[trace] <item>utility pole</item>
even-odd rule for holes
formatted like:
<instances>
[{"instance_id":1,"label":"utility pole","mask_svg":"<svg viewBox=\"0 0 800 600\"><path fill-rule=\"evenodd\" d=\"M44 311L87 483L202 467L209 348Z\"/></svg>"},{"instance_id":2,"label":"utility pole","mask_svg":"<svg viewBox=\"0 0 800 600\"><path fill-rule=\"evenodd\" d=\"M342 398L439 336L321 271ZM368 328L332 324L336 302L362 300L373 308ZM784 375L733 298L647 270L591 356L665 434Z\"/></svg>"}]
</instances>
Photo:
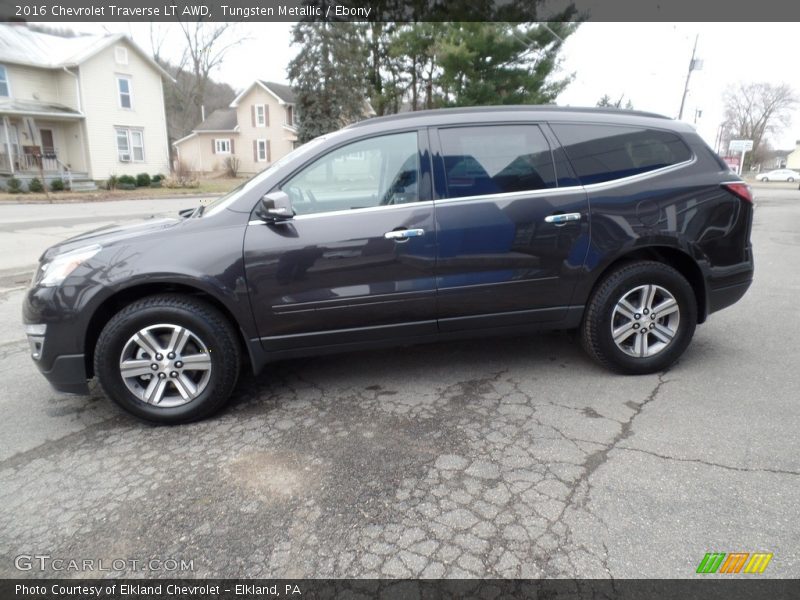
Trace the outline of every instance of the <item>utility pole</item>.
<instances>
[{"instance_id":1,"label":"utility pole","mask_svg":"<svg viewBox=\"0 0 800 600\"><path fill-rule=\"evenodd\" d=\"M702 65L700 61L696 61L695 57L699 36L697 33L695 40L689 67L686 78L678 119L682 119L690 79L692 71L701 67Z\"/></svg>"}]
</instances>

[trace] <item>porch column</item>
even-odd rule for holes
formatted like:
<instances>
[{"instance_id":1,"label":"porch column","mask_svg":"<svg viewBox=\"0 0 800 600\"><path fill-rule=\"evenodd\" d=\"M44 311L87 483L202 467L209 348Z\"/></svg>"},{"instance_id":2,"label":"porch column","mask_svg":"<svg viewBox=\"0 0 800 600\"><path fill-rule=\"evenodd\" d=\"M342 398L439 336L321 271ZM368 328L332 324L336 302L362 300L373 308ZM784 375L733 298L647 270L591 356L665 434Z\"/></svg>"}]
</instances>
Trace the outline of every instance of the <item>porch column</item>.
<instances>
[{"instance_id":1,"label":"porch column","mask_svg":"<svg viewBox=\"0 0 800 600\"><path fill-rule=\"evenodd\" d=\"M14 171L14 150L12 145L10 141L10 122L7 116L3 116L3 121L6 143L8 150L8 154L10 163L9 165L10 171L13 177Z\"/></svg>"}]
</instances>

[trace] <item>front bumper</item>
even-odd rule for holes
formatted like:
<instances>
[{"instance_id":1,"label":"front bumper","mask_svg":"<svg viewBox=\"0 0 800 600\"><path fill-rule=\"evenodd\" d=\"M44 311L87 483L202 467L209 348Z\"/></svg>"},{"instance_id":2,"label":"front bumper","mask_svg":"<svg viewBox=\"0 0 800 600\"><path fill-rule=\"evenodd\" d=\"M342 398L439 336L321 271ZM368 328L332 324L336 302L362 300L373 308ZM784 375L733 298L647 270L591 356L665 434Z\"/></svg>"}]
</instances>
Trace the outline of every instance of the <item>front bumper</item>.
<instances>
[{"instance_id":1,"label":"front bumper","mask_svg":"<svg viewBox=\"0 0 800 600\"><path fill-rule=\"evenodd\" d=\"M85 359L84 354L78 354L74 355L67 355L57 356L54 360L52 366L49 370L44 370L43 366L40 362L35 361L40 371L50 383L54 389L60 392L85 395L89 393L88 383L86 378Z\"/></svg>"},{"instance_id":2,"label":"front bumper","mask_svg":"<svg viewBox=\"0 0 800 600\"><path fill-rule=\"evenodd\" d=\"M77 317L77 311L69 309L64 299L65 293L61 288L50 288L34 287L28 290L23 306L23 318L30 348L30 356L39 370L57 391L76 394L88 394L87 372L82 341L85 337L85 324Z\"/></svg>"}]
</instances>

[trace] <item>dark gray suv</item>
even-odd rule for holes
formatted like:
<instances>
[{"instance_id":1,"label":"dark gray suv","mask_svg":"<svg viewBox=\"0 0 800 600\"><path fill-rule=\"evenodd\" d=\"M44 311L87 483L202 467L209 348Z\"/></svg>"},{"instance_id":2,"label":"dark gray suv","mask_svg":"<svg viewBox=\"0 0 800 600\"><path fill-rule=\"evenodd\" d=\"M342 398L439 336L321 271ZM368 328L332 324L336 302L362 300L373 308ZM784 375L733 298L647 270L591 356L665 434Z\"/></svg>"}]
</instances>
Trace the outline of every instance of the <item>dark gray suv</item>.
<instances>
[{"instance_id":1,"label":"dark gray suv","mask_svg":"<svg viewBox=\"0 0 800 600\"><path fill-rule=\"evenodd\" d=\"M34 362L57 390L86 393L88 379L95 375L110 398L140 418L172 424L202 418L221 408L231 393L244 362L255 372L271 361L314 354L496 334L520 334L549 329L579 329L587 353L612 370L628 374L650 373L669 367L688 346L697 323L742 297L754 277L750 233L753 210L750 191L685 123L629 110L500 107L420 112L368 120L307 143L220 200L170 219L96 230L47 249L24 303L24 317Z\"/></svg>"}]
</instances>

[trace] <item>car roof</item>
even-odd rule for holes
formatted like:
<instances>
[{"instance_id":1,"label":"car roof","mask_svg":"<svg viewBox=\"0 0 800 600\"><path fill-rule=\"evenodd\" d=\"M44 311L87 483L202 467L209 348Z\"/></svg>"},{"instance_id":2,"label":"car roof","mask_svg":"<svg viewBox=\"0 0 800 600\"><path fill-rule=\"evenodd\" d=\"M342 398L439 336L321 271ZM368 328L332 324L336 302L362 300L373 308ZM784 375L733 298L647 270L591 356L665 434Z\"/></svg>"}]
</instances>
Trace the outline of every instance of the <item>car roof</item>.
<instances>
[{"instance_id":1,"label":"car roof","mask_svg":"<svg viewBox=\"0 0 800 600\"><path fill-rule=\"evenodd\" d=\"M370 118L344 128L350 130L367 128L377 130L391 130L403 128L433 126L470 123L478 119L482 122L496 122L522 120L570 122L588 122L614 124L635 124L684 131L694 131L690 125L656 113L606 107L561 107L549 105L504 105L461 108L452 108L416 111Z\"/></svg>"}]
</instances>

